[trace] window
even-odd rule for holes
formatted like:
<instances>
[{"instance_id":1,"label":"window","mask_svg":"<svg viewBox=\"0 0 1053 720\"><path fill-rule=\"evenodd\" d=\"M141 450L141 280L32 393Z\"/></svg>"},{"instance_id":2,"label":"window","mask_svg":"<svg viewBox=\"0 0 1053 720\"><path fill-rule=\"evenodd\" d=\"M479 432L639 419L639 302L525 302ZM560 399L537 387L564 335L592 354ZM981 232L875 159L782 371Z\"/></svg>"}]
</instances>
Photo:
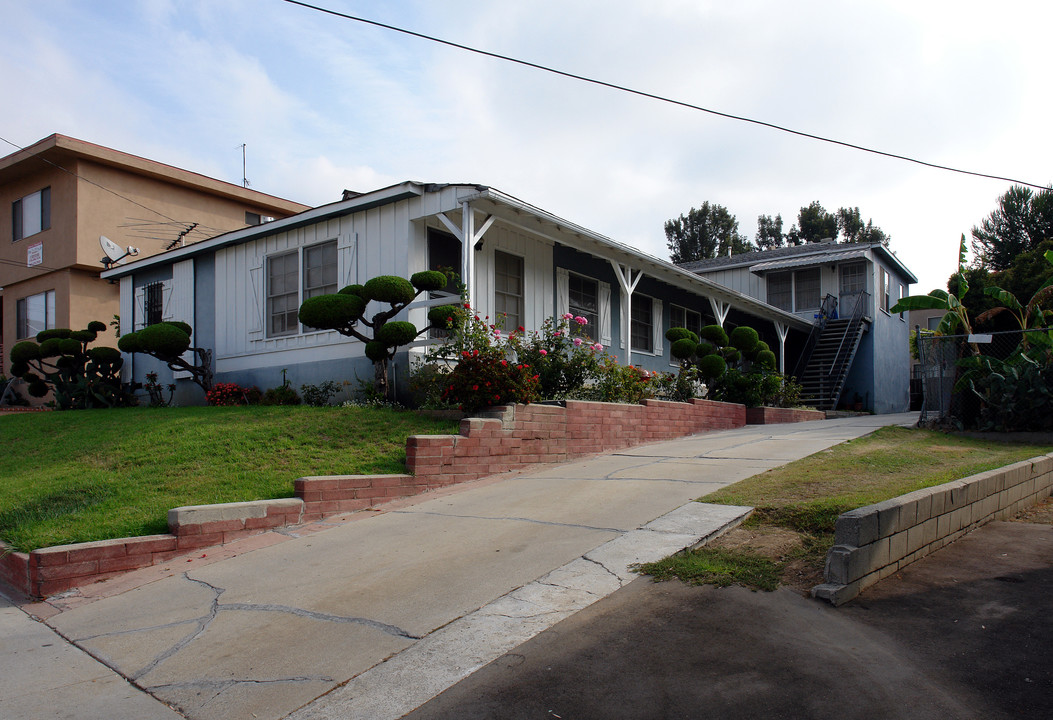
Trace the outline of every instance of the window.
<instances>
[{"instance_id":1,"label":"window","mask_svg":"<svg viewBox=\"0 0 1053 720\"><path fill-rule=\"evenodd\" d=\"M524 325L524 262L523 258L499 251L495 251L494 259L495 275L495 310L498 316L505 316L503 326L507 332L511 332Z\"/></svg>"},{"instance_id":2,"label":"window","mask_svg":"<svg viewBox=\"0 0 1053 720\"><path fill-rule=\"evenodd\" d=\"M287 253L267 258L267 300L268 336L273 337L294 334L298 331L297 315L299 294L298 289L298 251Z\"/></svg>"},{"instance_id":3,"label":"window","mask_svg":"<svg viewBox=\"0 0 1053 720\"><path fill-rule=\"evenodd\" d=\"M575 316L581 316L586 318L588 323L582 328L590 339L596 340L599 326L599 294L597 281L570 273L569 278L569 306L568 311Z\"/></svg>"},{"instance_id":4,"label":"window","mask_svg":"<svg viewBox=\"0 0 1053 720\"><path fill-rule=\"evenodd\" d=\"M767 283L767 301L770 305L789 312L793 312L793 290L792 286L793 272L783 272L768 274Z\"/></svg>"},{"instance_id":5,"label":"window","mask_svg":"<svg viewBox=\"0 0 1053 720\"><path fill-rule=\"evenodd\" d=\"M144 287L144 317L145 325L153 325L161 322L163 318L163 282L150 283Z\"/></svg>"},{"instance_id":6,"label":"window","mask_svg":"<svg viewBox=\"0 0 1053 720\"><path fill-rule=\"evenodd\" d=\"M459 277L461 270L461 242L452 235L430 228L427 233L428 255L428 270L447 272L447 285L442 291L429 293L429 299L436 299L448 295L459 295L458 285L460 281ZM435 339L447 337L448 333L445 328L430 328L428 337ZM458 302L451 297L450 302Z\"/></svg>"},{"instance_id":7,"label":"window","mask_svg":"<svg viewBox=\"0 0 1053 720\"><path fill-rule=\"evenodd\" d=\"M13 232L13 241L17 241L50 228L50 187L49 187L14 201L12 208Z\"/></svg>"},{"instance_id":8,"label":"window","mask_svg":"<svg viewBox=\"0 0 1053 720\"><path fill-rule=\"evenodd\" d=\"M304 248L303 253L303 300L320 295L337 293L338 289L337 284L337 244L335 240Z\"/></svg>"},{"instance_id":9,"label":"window","mask_svg":"<svg viewBox=\"0 0 1053 720\"><path fill-rule=\"evenodd\" d=\"M819 267L805 270L800 270L795 273L795 305L796 311L818 310L821 304L820 273Z\"/></svg>"},{"instance_id":10,"label":"window","mask_svg":"<svg viewBox=\"0 0 1053 720\"><path fill-rule=\"evenodd\" d=\"M702 317L700 313L675 305L670 305L670 327L682 327L698 334L702 326Z\"/></svg>"},{"instance_id":11,"label":"window","mask_svg":"<svg viewBox=\"0 0 1053 720\"><path fill-rule=\"evenodd\" d=\"M881 294L881 307L884 311L888 312L891 306L890 298L891 294L890 281L890 276L884 268L879 268L879 286Z\"/></svg>"},{"instance_id":12,"label":"window","mask_svg":"<svg viewBox=\"0 0 1053 720\"><path fill-rule=\"evenodd\" d=\"M55 327L55 291L48 291L16 300L16 336L18 340L31 338L41 331Z\"/></svg>"},{"instance_id":13,"label":"window","mask_svg":"<svg viewBox=\"0 0 1053 720\"><path fill-rule=\"evenodd\" d=\"M249 226L253 226L261 224L261 217L259 213L257 213L246 211L245 214L245 224Z\"/></svg>"},{"instance_id":14,"label":"window","mask_svg":"<svg viewBox=\"0 0 1053 720\"><path fill-rule=\"evenodd\" d=\"M942 320L943 316L938 316L930 317L926 319L926 325L928 330L933 331L937 330Z\"/></svg>"},{"instance_id":15,"label":"window","mask_svg":"<svg viewBox=\"0 0 1053 720\"><path fill-rule=\"evenodd\" d=\"M849 316L853 312L861 294L867 291L866 264L862 262L841 265L839 269L840 281L838 310L840 317Z\"/></svg>"},{"instance_id":16,"label":"window","mask_svg":"<svg viewBox=\"0 0 1053 720\"><path fill-rule=\"evenodd\" d=\"M633 294L631 306L631 349L644 352L654 352L653 302L650 297Z\"/></svg>"}]
</instances>

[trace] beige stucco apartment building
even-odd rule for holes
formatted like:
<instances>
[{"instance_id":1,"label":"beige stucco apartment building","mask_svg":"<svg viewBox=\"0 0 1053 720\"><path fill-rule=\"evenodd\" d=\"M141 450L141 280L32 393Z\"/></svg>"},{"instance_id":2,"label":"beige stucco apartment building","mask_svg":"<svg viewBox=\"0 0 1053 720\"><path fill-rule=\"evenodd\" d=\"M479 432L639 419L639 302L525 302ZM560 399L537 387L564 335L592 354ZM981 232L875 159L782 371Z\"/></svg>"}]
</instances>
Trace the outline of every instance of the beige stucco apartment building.
<instances>
[{"instance_id":1,"label":"beige stucco apartment building","mask_svg":"<svg viewBox=\"0 0 1053 720\"><path fill-rule=\"evenodd\" d=\"M0 159L0 332L2 336L3 373L10 372L9 349L19 340L33 337L42 329L56 327L84 328L92 319L108 323L119 310L119 288L99 277L105 255L100 245L100 236L105 236L122 248L135 247L143 257L252 225L302 212L307 206L101 146L57 134ZM117 344L110 333L105 344Z\"/></svg>"}]
</instances>

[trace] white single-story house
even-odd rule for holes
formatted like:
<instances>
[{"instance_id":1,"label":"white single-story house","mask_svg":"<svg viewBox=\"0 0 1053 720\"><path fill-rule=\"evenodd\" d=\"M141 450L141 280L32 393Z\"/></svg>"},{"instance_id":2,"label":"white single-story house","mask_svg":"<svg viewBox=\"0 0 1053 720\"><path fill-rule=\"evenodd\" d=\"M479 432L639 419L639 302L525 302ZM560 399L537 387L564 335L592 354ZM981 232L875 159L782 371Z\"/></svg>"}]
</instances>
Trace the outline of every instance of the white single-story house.
<instances>
[{"instance_id":1,"label":"white single-story house","mask_svg":"<svg viewBox=\"0 0 1053 720\"><path fill-rule=\"evenodd\" d=\"M908 292L909 285L918 279L883 243L839 243L829 240L685 263L680 266L706 279L779 308L812 323L826 310L822 329L818 328L791 365L786 370L797 375L817 406L826 410L842 404L861 404L864 409L879 413L905 412L909 407L910 358L909 349L909 322L904 313L893 314L888 311Z\"/></svg>"},{"instance_id":2,"label":"white single-story house","mask_svg":"<svg viewBox=\"0 0 1053 720\"><path fill-rule=\"evenodd\" d=\"M483 316L507 315L506 328L538 329L546 319L569 312L588 318L592 336L620 360L650 370L670 370L674 364L664 333L669 327L718 323L729 329L744 323L755 328L777 355L782 367L793 366L811 328L813 319L778 307L583 228L495 189L484 185L405 182L367 193L345 193L343 200L265 224L234 231L105 271L101 277L120 284L121 331L126 333L162 320L182 320L194 326L193 345L212 349L215 381L267 388L282 384L283 372L295 389L301 384L373 378L361 341L300 325L296 314L302 300L380 275L409 276L417 271L453 267L465 278L472 304ZM126 357L126 379L142 382L146 372L157 371L165 383L172 373L148 356ZM395 358L393 380L405 384L409 363L429 341L424 339ZM424 328L428 305L450 301L434 299L412 305L404 318ZM177 377L177 402L203 402L200 390Z\"/></svg>"}]
</instances>

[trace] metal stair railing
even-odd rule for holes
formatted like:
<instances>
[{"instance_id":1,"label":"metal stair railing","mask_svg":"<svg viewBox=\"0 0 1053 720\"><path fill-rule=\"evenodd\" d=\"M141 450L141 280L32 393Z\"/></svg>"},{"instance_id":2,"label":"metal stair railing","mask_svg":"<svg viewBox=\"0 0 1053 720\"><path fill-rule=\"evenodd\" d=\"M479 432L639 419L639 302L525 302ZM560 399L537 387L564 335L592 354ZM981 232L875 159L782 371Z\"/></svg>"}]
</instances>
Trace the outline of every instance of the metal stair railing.
<instances>
[{"instance_id":1,"label":"metal stair railing","mask_svg":"<svg viewBox=\"0 0 1053 720\"><path fill-rule=\"evenodd\" d=\"M803 350L797 362L791 375L799 380L808 366L814 351L830 317L836 313L838 302L838 298L831 294L827 294L823 301Z\"/></svg>"},{"instance_id":2,"label":"metal stair railing","mask_svg":"<svg viewBox=\"0 0 1053 720\"><path fill-rule=\"evenodd\" d=\"M847 376L847 370L858 348L861 332L862 319L868 306L870 295L865 292L860 292L856 301L851 318L842 335L838 348L825 379L828 385L833 387L828 403L835 406ZM851 335L852 342L845 344Z\"/></svg>"}]
</instances>

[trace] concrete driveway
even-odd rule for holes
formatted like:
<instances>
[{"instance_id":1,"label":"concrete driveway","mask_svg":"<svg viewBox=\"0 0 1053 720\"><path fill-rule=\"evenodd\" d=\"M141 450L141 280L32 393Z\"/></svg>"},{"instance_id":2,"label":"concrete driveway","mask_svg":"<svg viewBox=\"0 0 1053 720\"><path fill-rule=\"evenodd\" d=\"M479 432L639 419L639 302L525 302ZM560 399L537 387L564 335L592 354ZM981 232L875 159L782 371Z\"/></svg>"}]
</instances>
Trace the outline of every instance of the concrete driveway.
<instances>
[{"instance_id":1,"label":"concrete driveway","mask_svg":"<svg viewBox=\"0 0 1053 720\"><path fill-rule=\"evenodd\" d=\"M633 581L629 564L657 559L739 522L746 509L689 503L711 490L890 424L911 424L914 414L895 416L867 416L789 425L750 427L655 444L522 475L481 481L371 513L263 535L151 568L28 608L65 638L158 700L156 717L170 717L169 704L188 718L398 718L528 639ZM57 698L65 683L64 668L56 666L27 679L42 702ZM30 716L0 699L0 716L11 720Z\"/></svg>"}]
</instances>

